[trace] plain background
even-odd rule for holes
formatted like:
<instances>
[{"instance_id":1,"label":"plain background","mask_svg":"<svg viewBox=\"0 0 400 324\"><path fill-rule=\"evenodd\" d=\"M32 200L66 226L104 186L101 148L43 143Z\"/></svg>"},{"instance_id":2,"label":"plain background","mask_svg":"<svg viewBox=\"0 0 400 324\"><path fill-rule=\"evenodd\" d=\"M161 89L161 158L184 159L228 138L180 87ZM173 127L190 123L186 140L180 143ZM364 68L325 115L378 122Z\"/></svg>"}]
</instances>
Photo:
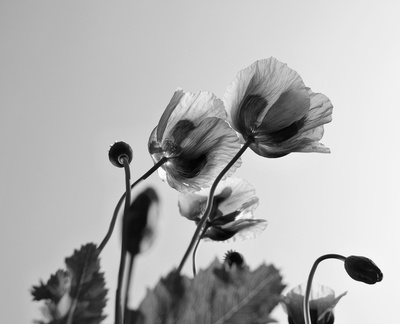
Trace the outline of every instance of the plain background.
<instances>
[{"instance_id":1,"label":"plain background","mask_svg":"<svg viewBox=\"0 0 400 324\"><path fill-rule=\"evenodd\" d=\"M364 255L374 260L384 272L384 281L372 286L353 281L348 277L339 261L324 261L317 272L315 281L329 286L338 293L349 291L336 308L336 322L343 324L393 323L398 319L399 262L399 110L400 6L397 1L139 1L36 1L0 0L0 120L1 144L0 175L1 323L29 323L41 317L40 304L31 300L30 288L64 266L64 259L86 242L99 243L105 234L115 206L124 189L123 171L112 166L107 157L109 145L118 140L126 140L134 149L134 160L131 165L133 181L153 166L147 150L148 138L177 87L190 91L210 91L221 97L239 70L262 58L275 57L297 71L312 90L326 94L334 104L333 122L326 126L322 143L331 148L332 154L294 154L278 159L261 158L249 150L243 155L243 164L236 174L248 180L255 188L261 202L254 216L268 220L268 228L257 239L233 243L202 243L198 253L198 266L205 267L216 257L221 259L228 249L237 249L253 269L263 262L272 263L280 270L288 290L305 281L313 261L322 254ZM157 239L151 250L139 257L134 274L132 307L137 305L147 290L178 264L195 229L194 225L179 215L176 192L154 174L134 191L134 195L150 185L155 187L161 199L162 207ZM101 263L110 290L105 323L113 323L114 294L118 270L120 238L118 228L103 253ZM281 323L288 322L282 309L279 305L272 315ZM183 271L190 276L189 262Z\"/></svg>"}]
</instances>

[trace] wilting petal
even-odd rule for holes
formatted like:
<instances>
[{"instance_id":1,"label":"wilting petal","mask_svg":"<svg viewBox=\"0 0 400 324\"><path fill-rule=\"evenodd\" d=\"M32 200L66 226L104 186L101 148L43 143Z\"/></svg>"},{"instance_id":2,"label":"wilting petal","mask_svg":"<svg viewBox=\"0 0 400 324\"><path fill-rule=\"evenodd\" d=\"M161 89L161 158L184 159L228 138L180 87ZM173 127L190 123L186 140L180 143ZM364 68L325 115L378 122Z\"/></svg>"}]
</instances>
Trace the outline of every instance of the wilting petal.
<instances>
[{"instance_id":1,"label":"wilting petal","mask_svg":"<svg viewBox=\"0 0 400 324\"><path fill-rule=\"evenodd\" d=\"M179 210L181 215L191 220L199 220L204 213L207 201L207 196L198 194L205 189L197 192L198 193L179 194L178 204Z\"/></svg>"},{"instance_id":2,"label":"wilting petal","mask_svg":"<svg viewBox=\"0 0 400 324\"><path fill-rule=\"evenodd\" d=\"M267 226L267 221L259 219L242 219L244 220L239 220L226 224L222 226L211 226L206 232L204 236L203 236L205 240L222 241L227 241L231 239L234 241L239 240L252 239L264 231Z\"/></svg>"},{"instance_id":3,"label":"wilting petal","mask_svg":"<svg viewBox=\"0 0 400 324\"><path fill-rule=\"evenodd\" d=\"M258 204L258 199L255 195L254 189L244 180L237 178L228 178L225 180L221 181L217 188L213 198L214 199L213 206L206 225L208 229L203 236L203 238L218 241L224 241L232 238L237 239L253 238L265 229L267 225L266 220L254 219L253 212ZM198 191L193 194L180 194L178 203L181 215L193 220L197 223L204 214L209 193L209 188Z\"/></svg>"},{"instance_id":4,"label":"wilting petal","mask_svg":"<svg viewBox=\"0 0 400 324\"><path fill-rule=\"evenodd\" d=\"M229 199L222 200L217 207L222 211L223 214L228 214L232 213L236 211L249 211L249 215L245 215L249 217L249 216L253 210L257 208L259 199L255 194L254 188L246 181L240 178L232 177L226 179L222 185L217 187L216 195L219 193L225 188L229 187L232 192ZM243 215L241 213L240 217Z\"/></svg>"},{"instance_id":5,"label":"wilting petal","mask_svg":"<svg viewBox=\"0 0 400 324\"><path fill-rule=\"evenodd\" d=\"M328 287L316 284L313 284L310 296L310 306L311 320L312 324L329 324L333 323L333 310L336 305L343 296L346 295L346 292L336 297L334 291ZM292 289L284 298L282 302L283 307L289 318L289 323L296 324L304 324L303 302L305 291L305 287L303 284Z\"/></svg>"}]
</instances>

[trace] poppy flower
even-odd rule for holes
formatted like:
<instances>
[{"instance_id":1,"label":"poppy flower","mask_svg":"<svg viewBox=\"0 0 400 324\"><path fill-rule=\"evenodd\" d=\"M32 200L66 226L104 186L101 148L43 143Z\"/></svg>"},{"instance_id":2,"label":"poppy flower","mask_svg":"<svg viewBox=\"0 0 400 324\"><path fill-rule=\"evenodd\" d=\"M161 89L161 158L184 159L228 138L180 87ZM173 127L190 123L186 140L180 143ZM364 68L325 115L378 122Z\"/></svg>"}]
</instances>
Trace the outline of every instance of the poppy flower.
<instances>
[{"instance_id":1,"label":"poppy flower","mask_svg":"<svg viewBox=\"0 0 400 324\"><path fill-rule=\"evenodd\" d=\"M333 310L336 305L343 296L346 295L346 292L336 297L333 290L326 286L314 284L310 297L310 314L312 324L334 324L334 319ZM286 294L283 299L282 304L285 311L288 315L289 324L304 324L303 302L305 291L305 287L301 285L294 288Z\"/></svg>"},{"instance_id":2,"label":"poppy flower","mask_svg":"<svg viewBox=\"0 0 400 324\"><path fill-rule=\"evenodd\" d=\"M149 139L148 149L155 164L163 158L168 159L158 170L160 177L172 187L181 192L193 192L210 186L217 176L232 159L241 147L239 139L236 133L227 122L227 114L221 100L211 93L203 92L192 93L177 89L160 119L158 126L153 131ZM242 162L238 160L227 173L226 177L230 176Z\"/></svg>"},{"instance_id":3,"label":"poppy flower","mask_svg":"<svg viewBox=\"0 0 400 324\"><path fill-rule=\"evenodd\" d=\"M251 141L250 148L259 155L270 158L282 157L292 152L311 152L330 153L329 149L319 142L323 135L324 130L323 125L331 121L333 107L330 100L323 94L313 92L307 88L298 73L290 68L285 64L271 57L271 58L257 61L245 69L240 71L233 82L228 87L224 97L224 103L229 115L231 126L240 133L242 142Z\"/></svg>"},{"instance_id":4,"label":"poppy flower","mask_svg":"<svg viewBox=\"0 0 400 324\"><path fill-rule=\"evenodd\" d=\"M221 181L216 190L214 197L213 207L208 218L205 225L207 229L201 238L217 241L224 241L231 238L235 239L239 238L243 239L248 238L252 238L265 229L267 225L266 220L258 219L254 219L253 212L258 205L259 198L255 196L255 191L251 185L242 179L231 177ZM207 205L208 189L204 189L198 192L180 195L178 203L181 215L198 224L204 213Z\"/></svg>"}]
</instances>

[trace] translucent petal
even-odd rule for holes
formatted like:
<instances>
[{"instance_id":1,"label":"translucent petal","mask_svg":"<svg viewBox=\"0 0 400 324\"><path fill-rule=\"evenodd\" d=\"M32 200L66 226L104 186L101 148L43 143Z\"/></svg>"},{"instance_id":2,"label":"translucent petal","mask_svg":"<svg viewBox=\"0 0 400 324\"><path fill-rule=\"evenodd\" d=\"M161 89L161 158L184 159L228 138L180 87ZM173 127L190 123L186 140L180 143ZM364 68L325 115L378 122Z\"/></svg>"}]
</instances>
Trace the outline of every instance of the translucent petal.
<instances>
[{"instance_id":1,"label":"translucent petal","mask_svg":"<svg viewBox=\"0 0 400 324\"><path fill-rule=\"evenodd\" d=\"M162 137L166 128L168 124L169 119L171 115L176 108L179 103L184 95L184 91L181 89L177 89L174 94L162 115L158 124L156 138L158 142L162 142Z\"/></svg>"},{"instance_id":2,"label":"translucent petal","mask_svg":"<svg viewBox=\"0 0 400 324\"><path fill-rule=\"evenodd\" d=\"M240 112L239 111L241 103L245 97L252 94L261 95L267 102L267 106L264 112L260 114L258 122L261 122L271 106L276 102L283 92L293 89L303 89L305 86L300 76L295 71L291 69L285 64L271 57L272 58L257 61L245 69L241 70L237 75L233 82L229 85L224 96L224 103L228 113L231 122L234 128L238 130Z\"/></svg>"},{"instance_id":3,"label":"translucent petal","mask_svg":"<svg viewBox=\"0 0 400 324\"><path fill-rule=\"evenodd\" d=\"M203 214L205 210L205 206L207 202L207 194L202 195L199 191L198 193L193 193L183 194L181 193L178 198L178 204L179 210L181 215L191 220L195 220L200 219Z\"/></svg>"},{"instance_id":4,"label":"translucent petal","mask_svg":"<svg viewBox=\"0 0 400 324\"><path fill-rule=\"evenodd\" d=\"M195 93L185 92L181 90L182 94L179 101L172 112L168 116L167 124L164 131L161 136L162 138L161 142L167 138L171 137L171 131L179 121L186 120L191 121L196 128L204 118L211 117L216 117L226 119L227 115L222 101L213 94L208 92L199 92Z\"/></svg>"},{"instance_id":5,"label":"translucent petal","mask_svg":"<svg viewBox=\"0 0 400 324\"><path fill-rule=\"evenodd\" d=\"M310 310L316 310L318 318L323 318L327 312L333 312L333 308L336 306L339 301L346 293L346 292L336 297L334 291L328 287L324 286L314 283L311 290L310 299ZM303 323L303 301L305 293L305 284L296 287L289 291L283 299L282 302L285 311L291 319L295 322Z\"/></svg>"},{"instance_id":6,"label":"translucent petal","mask_svg":"<svg viewBox=\"0 0 400 324\"><path fill-rule=\"evenodd\" d=\"M229 229L229 230L237 233L232 237L231 241L239 240L252 239L264 231L267 226L267 221L259 219L241 219L225 225L220 227L223 229Z\"/></svg>"},{"instance_id":7,"label":"translucent petal","mask_svg":"<svg viewBox=\"0 0 400 324\"><path fill-rule=\"evenodd\" d=\"M193 131L189 133L186 139L181 143L182 147L182 153L174 159L170 159L165 165L168 183L174 188L181 192L190 192L199 190L210 186L221 171L233 158L240 149L240 144L235 131L230 127L228 123L219 118L205 118ZM229 176L241 165L240 158L230 169L224 178ZM193 161L195 162L200 160L202 163L201 168L196 168L196 164L191 165ZM185 165L185 172L181 169ZM192 173L188 177L188 171Z\"/></svg>"},{"instance_id":8,"label":"translucent petal","mask_svg":"<svg viewBox=\"0 0 400 324\"><path fill-rule=\"evenodd\" d=\"M255 195L255 191L253 187L246 181L240 178L230 177L220 184L217 188L216 194L222 190L222 188L230 187L232 189L232 193L229 199L224 200L220 203L218 207L224 214L228 214L237 211L251 211L245 216L253 218L253 217L251 212L258 206L258 199ZM242 219L242 214L240 216Z\"/></svg>"},{"instance_id":9,"label":"translucent petal","mask_svg":"<svg viewBox=\"0 0 400 324\"><path fill-rule=\"evenodd\" d=\"M274 104L268 111L259 127L261 131L271 133L286 127L297 121L305 116L309 110L310 106L310 97L306 88L301 89L293 89L283 92L276 102Z\"/></svg>"}]
</instances>

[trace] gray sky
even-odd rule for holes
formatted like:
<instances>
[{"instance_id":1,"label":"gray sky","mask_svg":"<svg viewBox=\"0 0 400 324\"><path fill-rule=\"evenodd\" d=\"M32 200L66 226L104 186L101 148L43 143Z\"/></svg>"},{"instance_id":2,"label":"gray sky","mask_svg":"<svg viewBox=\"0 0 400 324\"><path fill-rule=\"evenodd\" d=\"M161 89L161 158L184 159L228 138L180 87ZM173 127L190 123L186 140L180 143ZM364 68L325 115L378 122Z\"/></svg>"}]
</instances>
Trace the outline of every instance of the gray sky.
<instances>
[{"instance_id":1,"label":"gray sky","mask_svg":"<svg viewBox=\"0 0 400 324\"><path fill-rule=\"evenodd\" d=\"M1 0L0 5L0 131L3 157L0 161L1 218L0 225L2 323L28 323L40 317L39 304L30 300L29 288L65 265L63 259L86 242L99 243L105 234L116 203L124 190L123 172L109 164L107 153L110 143L124 139L134 149L134 160L131 165L133 181L153 165L147 150L148 138L177 86L189 91L210 91L222 98L226 88L239 70L262 58L275 57L299 73L308 87L329 97L334 105L333 122L326 126L322 143L331 148L330 155L297 153L275 160L259 157L250 150L244 154L242 167L235 173L251 182L261 200L254 216L268 220L268 228L257 239L232 243L202 243L198 253L198 266L204 267L231 248L241 252L253 268L263 262L272 263L280 269L288 290L305 281L314 259L325 253L367 255L380 266L384 274L384 280L373 287L349 279L338 261L327 261L319 268L315 280L334 289L337 294L348 291L336 309L337 322L343 324L366 323L388 323L397 318L399 253L399 211L400 155L398 149L400 26L399 20L400 6L396 1L197 1L37 1ZM149 184L156 188L161 199L162 212L158 238L152 249L138 259L134 274L132 306L136 305L149 287L178 264L195 229L193 224L179 215L176 192L154 175L137 188L137 193ZM110 292L105 323L112 323L115 285L117 279L120 237L117 231L103 253L101 262ZM281 323L286 323L286 317L279 305L273 315ZM190 264L183 270L190 275Z\"/></svg>"}]
</instances>

